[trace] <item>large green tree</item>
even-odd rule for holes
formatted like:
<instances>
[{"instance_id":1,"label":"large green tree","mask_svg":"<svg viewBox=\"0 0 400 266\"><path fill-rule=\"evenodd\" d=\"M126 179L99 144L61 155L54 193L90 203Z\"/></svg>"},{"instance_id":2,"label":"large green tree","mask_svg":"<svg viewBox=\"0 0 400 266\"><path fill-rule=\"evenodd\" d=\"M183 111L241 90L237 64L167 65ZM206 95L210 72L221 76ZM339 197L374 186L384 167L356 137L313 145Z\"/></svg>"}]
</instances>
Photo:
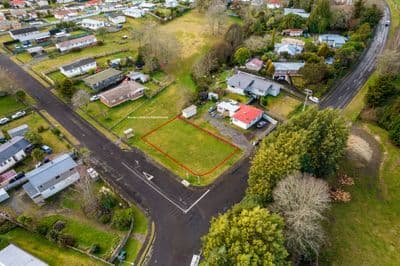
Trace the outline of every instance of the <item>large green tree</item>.
<instances>
[{"instance_id":1,"label":"large green tree","mask_svg":"<svg viewBox=\"0 0 400 266\"><path fill-rule=\"evenodd\" d=\"M376 81L373 84L369 86L368 91L366 97L367 104L371 107L377 107L382 105L388 100L390 96L394 95L397 91L395 86L393 82L393 76L389 75L380 75Z\"/></svg>"},{"instance_id":2,"label":"large green tree","mask_svg":"<svg viewBox=\"0 0 400 266\"><path fill-rule=\"evenodd\" d=\"M283 230L284 226L283 220L279 215L270 213L267 209L257 207L250 209L234 208L216 218L212 218L211 225L208 234L203 237L203 250L204 260L202 265L288 265L286 258L288 254L284 246Z\"/></svg>"},{"instance_id":3,"label":"large green tree","mask_svg":"<svg viewBox=\"0 0 400 266\"><path fill-rule=\"evenodd\" d=\"M311 33L322 33L329 29L332 17L329 0L318 0L318 1L315 6L311 12L310 16L308 19L308 28Z\"/></svg>"}]
</instances>

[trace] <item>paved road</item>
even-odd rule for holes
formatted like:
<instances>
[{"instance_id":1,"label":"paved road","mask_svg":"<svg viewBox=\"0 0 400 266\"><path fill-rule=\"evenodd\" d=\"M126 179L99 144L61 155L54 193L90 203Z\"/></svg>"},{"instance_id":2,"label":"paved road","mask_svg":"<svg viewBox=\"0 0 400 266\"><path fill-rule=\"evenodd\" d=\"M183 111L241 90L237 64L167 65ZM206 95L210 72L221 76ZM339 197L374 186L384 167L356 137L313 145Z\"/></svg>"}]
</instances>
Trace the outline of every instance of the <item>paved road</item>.
<instances>
[{"instance_id":1,"label":"paved road","mask_svg":"<svg viewBox=\"0 0 400 266\"><path fill-rule=\"evenodd\" d=\"M362 58L360 63L355 68L355 69L338 82L322 100L320 104L320 108L325 108L330 107L342 109L353 99L359 90L365 83L373 72L374 71L378 55L383 51L388 37L389 28L384 25L384 21L390 20L390 12L389 8L386 4L384 7L384 14L383 18L377 27L374 38L369 47Z\"/></svg>"}]
</instances>

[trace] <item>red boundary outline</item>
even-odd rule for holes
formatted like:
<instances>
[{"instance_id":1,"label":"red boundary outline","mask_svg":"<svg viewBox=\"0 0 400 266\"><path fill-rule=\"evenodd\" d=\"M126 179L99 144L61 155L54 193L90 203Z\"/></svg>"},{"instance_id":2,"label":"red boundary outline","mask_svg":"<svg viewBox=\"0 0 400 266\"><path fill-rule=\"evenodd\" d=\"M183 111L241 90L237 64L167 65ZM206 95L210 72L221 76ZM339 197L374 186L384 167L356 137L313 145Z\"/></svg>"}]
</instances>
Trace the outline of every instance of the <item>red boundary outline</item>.
<instances>
[{"instance_id":1,"label":"red boundary outline","mask_svg":"<svg viewBox=\"0 0 400 266\"><path fill-rule=\"evenodd\" d=\"M153 129L141 137L142 140L149 145L158 151L177 164L182 168L186 170L195 176L204 176L209 174L213 172L224 164L236 154L241 150L237 146L223 138L205 129L200 127L192 122L178 115L175 117L169 120L157 127ZM234 151L231 153L219 163L209 170L203 173L198 173L193 170L157 146L146 139L149 136L161 128L178 119L204 132L225 143L229 145L234 148Z\"/></svg>"}]
</instances>

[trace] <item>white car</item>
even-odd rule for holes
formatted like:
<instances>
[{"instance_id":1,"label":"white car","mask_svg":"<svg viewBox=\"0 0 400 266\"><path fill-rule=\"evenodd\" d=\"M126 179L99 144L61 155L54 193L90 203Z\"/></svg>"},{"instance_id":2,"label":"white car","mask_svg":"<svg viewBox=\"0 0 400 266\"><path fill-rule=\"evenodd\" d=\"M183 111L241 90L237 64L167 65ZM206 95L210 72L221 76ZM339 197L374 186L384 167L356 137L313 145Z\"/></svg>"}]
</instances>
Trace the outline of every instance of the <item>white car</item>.
<instances>
[{"instance_id":1,"label":"white car","mask_svg":"<svg viewBox=\"0 0 400 266\"><path fill-rule=\"evenodd\" d=\"M92 102L96 101L100 99L100 96L98 95L94 95L90 97L90 101Z\"/></svg>"},{"instance_id":2,"label":"white car","mask_svg":"<svg viewBox=\"0 0 400 266\"><path fill-rule=\"evenodd\" d=\"M9 122L11 120L9 118L5 117L3 118L1 118L0 121L0 125L3 125Z\"/></svg>"},{"instance_id":3,"label":"white car","mask_svg":"<svg viewBox=\"0 0 400 266\"><path fill-rule=\"evenodd\" d=\"M92 179L97 179L99 175L97 171L92 168L88 168L87 171L87 172Z\"/></svg>"},{"instance_id":4,"label":"white car","mask_svg":"<svg viewBox=\"0 0 400 266\"><path fill-rule=\"evenodd\" d=\"M26 112L24 111L20 111L16 113L11 116L11 119L17 119L26 115Z\"/></svg>"},{"instance_id":5,"label":"white car","mask_svg":"<svg viewBox=\"0 0 400 266\"><path fill-rule=\"evenodd\" d=\"M309 100L313 102L314 103L318 104L319 102L319 98L313 96L309 96Z\"/></svg>"}]
</instances>

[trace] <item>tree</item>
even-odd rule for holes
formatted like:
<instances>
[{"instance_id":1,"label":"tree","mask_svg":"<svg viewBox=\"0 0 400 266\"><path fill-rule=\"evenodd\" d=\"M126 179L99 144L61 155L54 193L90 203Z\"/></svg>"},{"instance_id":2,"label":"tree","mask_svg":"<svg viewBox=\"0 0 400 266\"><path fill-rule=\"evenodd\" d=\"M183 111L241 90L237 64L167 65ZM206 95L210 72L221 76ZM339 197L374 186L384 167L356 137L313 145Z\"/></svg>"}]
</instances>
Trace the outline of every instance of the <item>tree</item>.
<instances>
[{"instance_id":1,"label":"tree","mask_svg":"<svg viewBox=\"0 0 400 266\"><path fill-rule=\"evenodd\" d=\"M33 146L41 146L43 144L43 140L42 136L32 131L29 131L25 133L25 139L29 141Z\"/></svg>"},{"instance_id":2,"label":"tree","mask_svg":"<svg viewBox=\"0 0 400 266\"><path fill-rule=\"evenodd\" d=\"M353 12L353 18L357 18L356 19L360 18L363 13L365 9L365 7L364 0L358 0L354 3Z\"/></svg>"},{"instance_id":3,"label":"tree","mask_svg":"<svg viewBox=\"0 0 400 266\"><path fill-rule=\"evenodd\" d=\"M261 53L265 51L267 47L267 43L269 42L268 37L255 36L253 35L244 41L244 46L249 49L251 53Z\"/></svg>"},{"instance_id":4,"label":"tree","mask_svg":"<svg viewBox=\"0 0 400 266\"><path fill-rule=\"evenodd\" d=\"M235 50L243 43L244 39L244 32L242 26L239 25L235 23L236 24L232 24L228 29L225 34L224 39L231 47L232 50Z\"/></svg>"},{"instance_id":5,"label":"tree","mask_svg":"<svg viewBox=\"0 0 400 266\"><path fill-rule=\"evenodd\" d=\"M326 58L329 53L329 48L327 44L327 43L324 42L319 48L317 54L318 56Z\"/></svg>"},{"instance_id":6,"label":"tree","mask_svg":"<svg viewBox=\"0 0 400 266\"><path fill-rule=\"evenodd\" d=\"M399 73L400 73L400 51L389 49L385 49L383 53L379 55L377 69L381 76L382 75L395 75Z\"/></svg>"},{"instance_id":7,"label":"tree","mask_svg":"<svg viewBox=\"0 0 400 266\"><path fill-rule=\"evenodd\" d=\"M330 197L328 184L323 180L315 178L307 174L295 173L287 177L279 182L273 192L274 203L272 205L272 209L282 215L285 221L285 228L284 233L286 242L286 246L292 255L297 258L301 256L309 257L318 254L321 246L324 242L325 238L325 233L321 223L324 218L324 213L329 207Z\"/></svg>"},{"instance_id":8,"label":"tree","mask_svg":"<svg viewBox=\"0 0 400 266\"><path fill-rule=\"evenodd\" d=\"M393 82L393 76L389 75L380 75L375 82L368 87L368 91L366 97L367 104L371 107L377 107L382 105L387 101L389 97L395 94L397 90Z\"/></svg>"},{"instance_id":9,"label":"tree","mask_svg":"<svg viewBox=\"0 0 400 266\"><path fill-rule=\"evenodd\" d=\"M107 34L107 32L105 28L101 28L97 30L97 34L100 38L102 42L104 42L106 34Z\"/></svg>"},{"instance_id":10,"label":"tree","mask_svg":"<svg viewBox=\"0 0 400 266\"><path fill-rule=\"evenodd\" d=\"M225 24L226 18L226 12L225 14L226 6L223 4L219 3L209 7L206 14L207 20L211 30L212 35L217 35L221 33L222 28Z\"/></svg>"},{"instance_id":11,"label":"tree","mask_svg":"<svg viewBox=\"0 0 400 266\"><path fill-rule=\"evenodd\" d=\"M36 163L41 162L42 162L45 156L44 152L40 149L39 148L35 148L32 152L31 155L34 160Z\"/></svg>"},{"instance_id":12,"label":"tree","mask_svg":"<svg viewBox=\"0 0 400 266\"><path fill-rule=\"evenodd\" d=\"M323 62L313 63L306 62L304 66L299 71L299 73L304 76L303 77L308 85L313 84L318 84L324 81L327 77L328 73L328 69L327 65Z\"/></svg>"},{"instance_id":13,"label":"tree","mask_svg":"<svg viewBox=\"0 0 400 266\"><path fill-rule=\"evenodd\" d=\"M331 28L336 30L345 31L349 29L350 22L352 14L346 10L344 9L337 9L332 13L332 17Z\"/></svg>"},{"instance_id":14,"label":"tree","mask_svg":"<svg viewBox=\"0 0 400 266\"><path fill-rule=\"evenodd\" d=\"M364 11L360 20L360 23L367 23L372 27L373 27L378 24L383 15L382 11L378 8L376 4L374 4L370 7L367 7Z\"/></svg>"},{"instance_id":15,"label":"tree","mask_svg":"<svg viewBox=\"0 0 400 266\"><path fill-rule=\"evenodd\" d=\"M78 90L73 96L71 100L73 107L77 109L83 107L85 107L85 109L90 101L90 96L88 92L84 90Z\"/></svg>"},{"instance_id":16,"label":"tree","mask_svg":"<svg viewBox=\"0 0 400 266\"><path fill-rule=\"evenodd\" d=\"M257 207L250 209L232 209L224 214L212 219L210 228L208 234L202 238L203 245L204 265L287 265L286 258L288 254L284 246L284 240L282 231L284 226L282 218L275 214L271 214L267 209Z\"/></svg>"},{"instance_id":17,"label":"tree","mask_svg":"<svg viewBox=\"0 0 400 266\"><path fill-rule=\"evenodd\" d=\"M21 90L18 90L15 95L18 100L20 101L24 101L26 99L26 95L25 91Z\"/></svg>"},{"instance_id":18,"label":"tree","mask_svg":"<svg viewBox=\"0 0 400 266\"><path fill-rule=\"evenodd\" d=\"M62 96L66 98L70 99L74 93L75 89L73 85L73 82L69 79L67 78L63 80L59 86L59 90Z\"/></svg>"},{"instance_id":19,"label":"tree","mask_svg":"<svg viewBox=\"0 0 400 266\"><path fill-rule=\"evenodd\" d=\"M315 6L311 12L310 16L308 19L308 28L311 33L322 33L326 31L330 26L331 17L332 17L330 9L330 5L329 0L318 0Z\"/></svg>"},{"instance_id":20,"label":"tree","mask_svg":"<svg viewBox=\"0 0 400 266\"><path fill-rule=\"evenodd\" d=\"M235 63L239 65L242 65L250 58L251 54L248 48L244 47L240 47L242 48L239 48L235 51L234 58Z\"/></svg>"},{"instance_id":21,"label":"tree","mask_svg":"<svg viewBox=\"0 0 400 266\"><path fill-rule=\"evenodd\" d=\"M284 16L280 24L280 27L283 29L301 29L305 28L306 24L306 19L296 14L289 14L285 16Z\"/></svg>"},{"instance_id":22,"label":"tree","mask_svg":"<svg viewBox=\"0 0 400 266\"><path fill-rule=\"evenodd\" d=\"M112 220L112 226L119 230L125 230L129 229L131 222L133 222L133 210L130 208L126 208L128 209L122 209L116 210L114 214Z\"/></svg>"}]
</instances>

